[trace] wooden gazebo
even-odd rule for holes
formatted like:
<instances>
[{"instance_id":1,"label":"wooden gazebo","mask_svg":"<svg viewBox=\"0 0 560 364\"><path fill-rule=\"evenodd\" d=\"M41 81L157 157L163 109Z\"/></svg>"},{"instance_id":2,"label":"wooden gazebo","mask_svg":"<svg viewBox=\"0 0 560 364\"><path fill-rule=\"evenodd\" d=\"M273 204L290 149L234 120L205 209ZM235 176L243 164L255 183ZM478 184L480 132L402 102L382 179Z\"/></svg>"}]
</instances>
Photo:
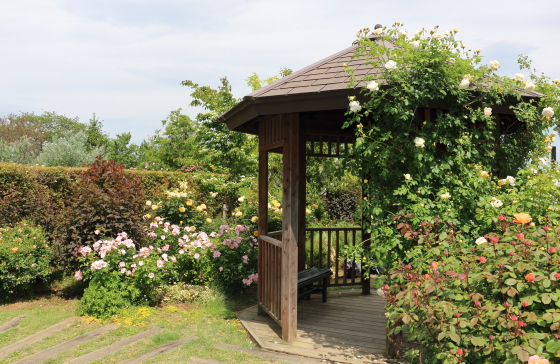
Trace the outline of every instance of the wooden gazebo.
<instances>
[{"instance_id":1,"label":"wooden gazebo","mask_svg":"<svg viewBox=\"0 0 560 364\"><path fill-rule=\"evenodd\" d=\"M337 157L355 141L354 130L342 129L348 104L348 96L359 96L359 88L348 88L348 76L342 67L345 63L357 69L357 74L366 75L371 68L365 65L365 59L352 59L356 45L346 49L287 76L244 97L243 101L220 117L231 130L259 135L259 273L258 298L259 312L268 314L282 326L282 338L287 341L295 341L297 326L297 273L315 263L324 266L332 265L337 266L338 254L342 244L354 244L361 235L361 228L332 229L308 229L305 225L305 186L306 157ZM268 156L269 152L282 153L283 159L282 231L269 233L267 224L268 218ZM369 272L363 277L347 277L336 269L329 285L361 285L363 293L370 294ZM331 258L329 253L323 260L324 252L313 251L313 239L326 242L325 250L336 252L336 258ZM311 244L310 257L306 257L306 235Z\"/></svg>"},{"instance_id":2,"label":"wooden gazebo","mask_svg":"<svg viewBox=\"0 0 560 364\"><path fill-rule=\"evenodd\" d=\"M305 226L305 186L306 156L337 157L355 141L354 130L342 129L350 96L355 96L359 101L361 83L349 88L349 76L344 70L344 63L354 69L357 77L375 73L375 69L366 64L365 58L352 58L358 45L353 45L341 51L245 96L239 104L220 117L231 130L259 135L259 271L258 298L259 312L267 314L281 325L283 340L290 341L296 340L297 320L297 273L316 264L326 266L333 262L320 262L322 253L313 251L313 239L318 238L320 243L326 240L329 251L334 250L338 259L339 247L343 244L356 244L356 235L367 241L360 227L343 229L310 229ZM283 157L282 231L269 233L267 224L268 218L268 156L270 152L282 153ZM341 277L336 269L329 285L361 285L363 294L370 294L369 271L361 277L348 279L345 274ZM433 105L429 108L417 108L418 117L428 121L435 119L446 105ZM505 104L495 108L496 114L506 122L512 113ZM385 47L394 48L393 44L373 35L372 40L383 43ZM311 257L306 256L306 241L311 242L309 248ZM313 254L319 255L319 261L313 258ZM523 96L535 97L532 93Z\"/></svg>"}]
</instances>

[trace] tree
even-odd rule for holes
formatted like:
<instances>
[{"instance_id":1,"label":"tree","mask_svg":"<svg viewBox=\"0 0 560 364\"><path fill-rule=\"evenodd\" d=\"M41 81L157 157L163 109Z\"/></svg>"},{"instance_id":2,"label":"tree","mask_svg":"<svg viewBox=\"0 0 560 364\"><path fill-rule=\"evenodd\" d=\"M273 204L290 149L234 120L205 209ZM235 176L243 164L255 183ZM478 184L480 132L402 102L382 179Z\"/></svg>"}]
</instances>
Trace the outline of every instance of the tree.
<instances>
[{"instance_id":1,"label":"tree","mask_svg":"<svg viewBox=\"0 0 560 364\"><path fill-rule=\"evenodd\" d=\"M42 152L37 159L37 163L47 166L58 166L79 167L95 162L96 156L103 155L104 151L99 147L88 151L87 140L87 135L82 131L75 133L70 131L55 138L49 142L45 142Z\"/></svg>"},{"instance_id":2,"label":"tree","mask_svg":"<svg viewBox=\"0 0 560 364\"><path fill-rule=\"evenodd\" d=\"M232 108L241 100L234 98L229 81L225 77L220 79L221 85L216 89L206 86L200 86L189 80L183 81L182 85L193 88L191 106L200 106L209 111L197 114L196 119L199 125L195 140L199 148L200 162L207 165L212 171L229 174L232 179L238 179L244 176L256 175L257 165L257 141L256 137L241 133L231 132L223 122L219 120L218 116Z\"/></svg>"},{"instance_id":3,"label":"tree","mask_svg":"<svg viewBox=\"0 0 560 364\"><path fill-rule=\"evenodd\" d=\"M85 133L87 137L87 141L86 143L88 150L92 150L96 148L104 148L104 149L108 146L110 138L108 134L103 131L103 123L97 118L94 112L93 115L89 122L86 126Z\"/></svg>"}]
</instances>

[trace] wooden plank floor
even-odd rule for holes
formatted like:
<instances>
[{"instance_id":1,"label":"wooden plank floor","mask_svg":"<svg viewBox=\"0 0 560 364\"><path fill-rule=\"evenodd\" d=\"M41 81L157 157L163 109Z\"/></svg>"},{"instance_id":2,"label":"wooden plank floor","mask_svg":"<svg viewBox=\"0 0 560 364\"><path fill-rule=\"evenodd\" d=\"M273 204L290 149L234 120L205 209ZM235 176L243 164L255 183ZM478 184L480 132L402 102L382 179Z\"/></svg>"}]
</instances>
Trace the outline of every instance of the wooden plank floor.
<instances>
[{"instance_id":1,"label":"wooden plank floor","mask_svg":"<svg viewBox=\"0 0 560 364\"><path fill-rule=\"evenodd\" d=\"M386 340L384 299L376 294L362 295L361 290L353 289L340 291L329 291L327 303L321 303L321 295L313 295L311 300L298 300L298 337L296 341L289 344L281 340L281 328L276 322L267 316L257 316L257 305L240 312L238 316L244 326L256 342L264 349L277 351L343 363L374 363L395 362L384 359Z\"/></svg>"}]
</instances>

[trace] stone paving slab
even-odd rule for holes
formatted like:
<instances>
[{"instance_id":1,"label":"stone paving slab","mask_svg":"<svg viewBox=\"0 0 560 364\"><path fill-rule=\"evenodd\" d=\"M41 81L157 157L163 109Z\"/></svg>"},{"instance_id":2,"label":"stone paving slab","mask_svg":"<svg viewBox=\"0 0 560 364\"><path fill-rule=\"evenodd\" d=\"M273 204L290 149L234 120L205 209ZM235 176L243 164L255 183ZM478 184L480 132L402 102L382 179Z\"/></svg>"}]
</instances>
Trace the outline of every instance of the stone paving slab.
<instances>
[{"instance_id":1,"label":"stone paving slab","mask_svg":"<svg viewBox=\"0 0 560 364\"><path fill-rule=\"evenodd\" d=\"M133 343L141 340L146 337L154 334L161 330L161 328L152 328L132 336L123 339L105 347L101 348L97 350L76 358L70 361L64 364L87 364L105 357Z\"/></svg>"},{"instance_id":2,"label":"stone paving slab","mask_svg":"<svg viewBox=\"0 0 560 364\"><path fill-rule=\"evenodd\" d=\"M22 319L26 317L25 315L20 315L16 317L1 325L0 326L0 334L5 332L17 326L21 320Z\"/></svg>"},{"instance_id":3,"label":"stone paving slab","mask_svg":"<svg viewBox=\"0 0 560 364\"><path fill-rule=\"evenodd\" d=\"M103 333L117 328L117 325L109 324L96 329L81 335L57 345L46 349L31 355L20 360L12 364L35 364L40 363L49 359L63 352L81 344L91 340L95 338Z\"/></svg>"},{"instance_id":4,"label":"stone paving slab","mask_svg":"<svg viewBox=\"0 0 560 364\"><path fill-rule=\"evenodd\" d=\"M181 346L186 343L197 338L196 336L190 336L178 340L161 345L153 349L139 355L133 358L121 362L118 364L140 364L155 357L173 350L174 349Z\"/></svg>"},{"instance_id":5,"label":"stone paving slab","mask_svg":"<svg viewBox=\"0 0 560 364\"><path fill-rule=\"evenodd\" d=\"M316 364L335 363L330 361L310 358L303 357L295 355L263 350L244 347L239 346L230 344L221 343L214 346L218 347L217 348L225 350L234 350L239 351L258 357L269 360L295 364Z\"/></svg>"},{"instance_id":6,"label":"stone paving slab","mask_svg":"<svg viewBox=\"0 0 560 364\"><path fill-rule=\"evenodd\" d=\"M44 338L52 335L70 326L77 317L70 317L59 323L49 327L37 333L31 335L3 348L0 348L0 359L5 358L13 352L20 350L37 342Z\"/></svg>"},{"instance_id":7,"label":"stone paving slab","mask_svg":"<svg viewBox=\"0 0 560 364\"><path fill-rule=\"evenodd\" d=\"M219 361L217 361L209 359L198 358L194 357L195 358L191 358L189 361L190 364L227 364L227 363Z\"/></svg>"}]
</instances>

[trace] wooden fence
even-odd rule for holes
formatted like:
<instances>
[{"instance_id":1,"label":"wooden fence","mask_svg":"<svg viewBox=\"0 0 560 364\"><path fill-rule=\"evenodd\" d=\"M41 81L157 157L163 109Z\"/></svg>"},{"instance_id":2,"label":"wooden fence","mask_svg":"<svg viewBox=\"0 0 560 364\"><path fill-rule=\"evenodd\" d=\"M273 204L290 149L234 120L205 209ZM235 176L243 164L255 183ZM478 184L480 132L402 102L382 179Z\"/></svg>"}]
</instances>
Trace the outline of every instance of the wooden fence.
<instances>
[{"instance_id":1,"label":"wooden fence","mask_svg":"<svg viewBox=\"0 0 560 364\"><path fill-rule=\"evenodd\" d=\"M334 272L328 286L344 286L361 285L361 278L358 267L360 262L352 261L348 261L342 257L342 250L345 245L354 246L362 240L362 231L361 227L348 227L346 228L306 228L306 268L312 267L325 268L329 268Z\"/></svg>"}]
</instances>

